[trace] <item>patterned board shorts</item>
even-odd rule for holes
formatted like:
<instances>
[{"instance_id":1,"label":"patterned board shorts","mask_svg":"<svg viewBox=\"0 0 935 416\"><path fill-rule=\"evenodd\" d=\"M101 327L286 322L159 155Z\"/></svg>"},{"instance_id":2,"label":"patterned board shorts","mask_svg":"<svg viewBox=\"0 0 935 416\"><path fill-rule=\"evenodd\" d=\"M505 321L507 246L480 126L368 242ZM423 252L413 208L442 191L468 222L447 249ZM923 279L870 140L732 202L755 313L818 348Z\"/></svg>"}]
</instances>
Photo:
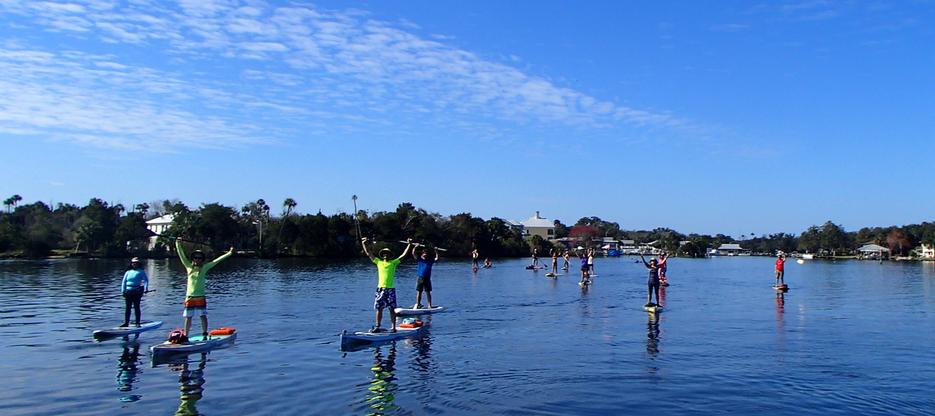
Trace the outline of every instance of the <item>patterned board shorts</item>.
<instances>
[{"instance_id":1,"label":"patterned board shorts","mask_svg":"<svg viewBox=\"0 0 935 416\"><path fill-rule=\"evenodd\" d=\"M374 308L376 310L380 310L386 308L393 310L397 308L396 292L394 288L377 288L376 293L375 291Z\"/></svg>"}]
</instances>

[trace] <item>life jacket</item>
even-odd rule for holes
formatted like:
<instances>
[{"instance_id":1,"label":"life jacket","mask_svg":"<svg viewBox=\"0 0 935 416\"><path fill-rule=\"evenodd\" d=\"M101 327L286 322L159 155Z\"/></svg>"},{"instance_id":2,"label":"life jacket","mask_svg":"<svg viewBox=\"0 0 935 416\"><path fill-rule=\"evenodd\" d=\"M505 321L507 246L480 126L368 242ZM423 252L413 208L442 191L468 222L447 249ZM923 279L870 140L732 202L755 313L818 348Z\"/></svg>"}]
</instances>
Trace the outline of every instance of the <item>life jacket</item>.
<instances>
[{"instance_id":1,"label":"life jacket","mask_svg":"<svg viewBox=\"0 0 935 416\"><path fill-rule=\"evenodd\" d=\"M213 336L218 335L232 335L234 334L236 330L235 328L227 327L220 327L209 332L209 335Z\"/></svg>"},{"instance_id":2,"label":"life jacket","mask_svg":"<svg viewBox=\"0 0 935 416\"><path fill-rule=\"evenodd\" d=\"M424 323L420 320L414 320L416 321L411 321L403 322L398 325L401 328L415 328L422 327Z\"/></svg>"},{"instance_id":3,"label":"life jacket","mask_svg":"<svg viewBox=\"0 0 935 416\"><path fill-rule=\"evenodd\" d=\"M180 344L188 342L188 338L181 329L175 329L170 331L167 338L167 342L174 344Z\"/></svg>"}]
</instances>

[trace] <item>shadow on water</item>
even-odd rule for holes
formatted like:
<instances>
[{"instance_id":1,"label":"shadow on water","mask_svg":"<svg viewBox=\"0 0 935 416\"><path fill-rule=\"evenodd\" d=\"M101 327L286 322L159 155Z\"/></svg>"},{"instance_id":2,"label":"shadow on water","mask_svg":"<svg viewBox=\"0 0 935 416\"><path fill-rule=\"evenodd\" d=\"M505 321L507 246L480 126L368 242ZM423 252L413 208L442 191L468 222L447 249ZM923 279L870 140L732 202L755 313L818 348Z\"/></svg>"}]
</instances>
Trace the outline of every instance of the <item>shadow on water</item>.
<instances>
[{"instance_id":1,"label":"shadow on water","mask_svg":"<svg viewBox=\"0 0 935 416\"><path fill-rule=\"evenodd\" d=\"M126 394L120 397L120 402L136 402L143 396L136 394L130 394L134 389L133 384L137 381L140 368L139 364L140 359L138 335L135 335L122 344L123 351L118 361L118 372L116 378L117 390Z\"/></svg>"}]
</instances>

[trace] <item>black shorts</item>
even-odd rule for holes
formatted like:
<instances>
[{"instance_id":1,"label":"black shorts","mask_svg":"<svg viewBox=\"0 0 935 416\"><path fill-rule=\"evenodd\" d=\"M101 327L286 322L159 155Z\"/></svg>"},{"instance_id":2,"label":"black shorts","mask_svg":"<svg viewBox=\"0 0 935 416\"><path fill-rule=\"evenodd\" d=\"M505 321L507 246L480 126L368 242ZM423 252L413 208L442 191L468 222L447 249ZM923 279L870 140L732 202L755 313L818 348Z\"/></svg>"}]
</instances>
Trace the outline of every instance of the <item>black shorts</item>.
<instances>
[{"instance_id":1,"label":"black shorts","mask_svg":"<svg viewBox=\"0 0 935 416\"><path fill-rule=\"evenodd\" d=\"M587 265L583 265L582 267L581 265L581 271L584 272L588 272L590 269L591 268Z\"/></svg>"},{"instance_id":2,"label":"black shorts","mask_svg":"<svg viewBox=\"0 0 935 416\"><path fill-rule=\"evenodd\" d=\"M419 292L425 291L430 293L432 290L432 286L431 277L418 277L416 289Z\"/></svg>"},{"instance_id":3,"label":"black shorts","mask_svg":"<svg viewBox=\"0 0 935 416\"><path fill-rule=\"evenodd\" d=\"M660 281L658 280L654 280L650 279L652 280L648 280L647 284L649 289L654 289L658 290L660 287Z\"/></svg>"}]
</instances>

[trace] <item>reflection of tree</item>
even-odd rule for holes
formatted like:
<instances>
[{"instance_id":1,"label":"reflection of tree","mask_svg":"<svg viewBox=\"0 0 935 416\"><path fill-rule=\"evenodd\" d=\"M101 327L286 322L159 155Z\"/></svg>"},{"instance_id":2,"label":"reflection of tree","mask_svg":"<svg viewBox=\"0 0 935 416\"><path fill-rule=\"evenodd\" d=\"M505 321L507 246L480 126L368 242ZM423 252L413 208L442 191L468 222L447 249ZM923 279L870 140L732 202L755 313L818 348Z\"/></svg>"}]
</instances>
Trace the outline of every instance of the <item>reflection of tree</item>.
<instances>
[{"instance_id":1,"label":"reflection of tree","mask_svg":"<svg viewBox=\"0 0 935 416\"><path fill-rule=\"evenodd\" d=\"M394 402L395 398L394 395L399 386L396 384L395 369L396 343L394 342L389 345L387 354L385 360L382 354L381 347L375 348L375 361L374 366L370 369L373 373L373 377L368 388L369 392L366 402L372 410L369 415L381 415L394 412L400 408Z\"/></svg>"},{"instance_id":2,"label":"reflection of tree","mask_svg":"<svg viewBox=\"0 0 935 416\"><path fill-rule=\"evenodd\" d=\"M126 343L123 347L123 352L118 362L118 372L116 377L117 387L117 391L128 393L133 390L133 384L137 379L140 344L134 340ZM123 402L134 402L140 399L141 395L130 394L126 394L119 399Z\"/></svg>"},{"instance_id":3,"label":"reflection of tree","mask_svg":"<svg viewBox=\"0 0 935 416\"><path fill-rule=\"evenodd\" d=\"M658 345L660 337L659 316L654 313L648 313L647 336L647 340L646 349L652 358L655 358L659 351Z\"/></svg>"},{"instance_id":4,"label":"reflection of tree","mask_svg":"<svg viewBox=\"0 0 935 416\"><path fill-rule=\"evenodd\" d=\"M176 412L176 416L193 416L200 415L196 408L196 404L202 397L204 381L204 370L206 366L207 358L207 353L202 353L196 369L192 370L188 367L190 363L186 360L179 368L180 402L179 406Z\"/></svg>"}]
</instances>

